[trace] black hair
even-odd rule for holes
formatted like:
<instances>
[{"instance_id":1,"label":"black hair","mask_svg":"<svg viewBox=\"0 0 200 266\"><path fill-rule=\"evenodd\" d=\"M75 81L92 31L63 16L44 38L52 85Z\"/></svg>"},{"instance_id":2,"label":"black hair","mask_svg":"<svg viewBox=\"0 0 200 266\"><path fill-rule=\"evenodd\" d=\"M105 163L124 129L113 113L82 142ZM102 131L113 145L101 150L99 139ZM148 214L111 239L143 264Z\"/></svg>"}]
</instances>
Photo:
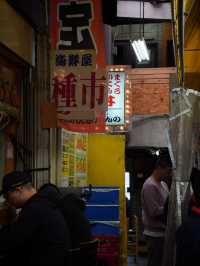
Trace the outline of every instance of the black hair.
<instances>
[{"instance_id":1,"label":"black hair","mask_svg":"<svg viewBox=\"0 0 200 266\"><path fill-rule=\"evenodd\" d=\"M39 195L48 199L49 201L54 203L57 204L57 202L61 199L62 195L59 189L56 185L49 183L42 185L38 191Z\"/></svg>"},{"instance_id":2,"label":"black hair","mask_svg":"<svg viewBox=\"0 0 200 266\"><path fill-rule=\"evenodd\" d=\"M165 168L172 167L172 163L171 162L167 157L163 156L164 157L158 157L158 158L155 165L155 169L160 168Z\"/></svg>"},{"instance_id":3,"label":"black hair","mask_svg":"<svg viewBox=\"0 0 200 266\"><path fill-rule=\"evenodd\" d=\"M60 191L58 187L54 184L50 183L45 183L47 184L43 184L39 189L40 190L42 190L50 187L59 193L60 193Z\"/></svg>"}]
</instances>

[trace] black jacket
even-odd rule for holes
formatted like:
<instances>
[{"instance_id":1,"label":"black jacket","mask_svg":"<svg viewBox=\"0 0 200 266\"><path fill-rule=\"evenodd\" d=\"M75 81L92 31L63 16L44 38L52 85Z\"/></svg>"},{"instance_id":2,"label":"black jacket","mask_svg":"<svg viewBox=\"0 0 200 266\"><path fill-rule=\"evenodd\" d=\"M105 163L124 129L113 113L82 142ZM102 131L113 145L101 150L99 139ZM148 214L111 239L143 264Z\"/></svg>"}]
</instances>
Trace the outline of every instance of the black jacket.
<instances>
[{"instance_id":1,"label":"black jacket","mask_svg":"<svg viewBox=\"0 0 200 266\"><path fill-rule=\"evenodd\" d=\"M182 224L177 231L176 238L176 266L178 266L199 265L200 245L200 212L199 214L197 213L191 212L189 218L188 216L187 221Z\"/></svg>"},{"instance_id":2,"label":"black jacket","mask_svg":"<svg viewBox=\"0 0 200 266\"><path fill-rule=\"evenodd\" d=\"M3 228L0 232L0 256L8 255L9 260L7 262L8 265L12 260L18 265L47 265L64 265L64 261L68 248L70 247L69 232L63 217L55 205L37 193L29 200L26 203L21 210L20 215L16 223Z\"/></svg>"},{"instance_id":3,"label":"black jacket","mask_svg":"<svg viewBox=\"0 0 200 266\"><path fill-rule=\"evenodd\" d=\"M73 193L69 193L64 196L60 193L58 188L55 186L51 184L46 184L41 188L39 192L42 196L47 198L50 201L57 205L58 208L62 213L69 228L71 237L71 244L72 248L76 248L80 246L80 243L90 241L91 239L91 231L90 224L84 213L85 206L83 200Z\"/></svg>"}]
</instances>

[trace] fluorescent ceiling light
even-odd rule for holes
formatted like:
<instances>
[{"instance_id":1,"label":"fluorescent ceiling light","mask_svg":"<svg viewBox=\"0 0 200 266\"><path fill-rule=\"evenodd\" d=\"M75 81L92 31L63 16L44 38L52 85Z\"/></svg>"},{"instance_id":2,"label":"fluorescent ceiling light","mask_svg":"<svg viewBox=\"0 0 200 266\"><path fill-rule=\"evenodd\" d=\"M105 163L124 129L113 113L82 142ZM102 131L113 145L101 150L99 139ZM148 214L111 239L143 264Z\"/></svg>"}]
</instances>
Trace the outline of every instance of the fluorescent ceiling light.
<instances>
[{"instance_id":1,"label":"fluorescent ceiling light","mask_svg":"<svg viewBox=\"0 0 200 266\"><path fill-rule=\"evenodd\" d=\"M150 58L147 47L146 43L144 39L145 38L137 40L131 42L133 48L136 55L138 61L140 62L145 61L149 61L150 59Z\"/></svg>"},{"instance_id":2,"label":"fluorescent ceiling light","mask_svg":"<svg viewBox=\"0 0 200 266\"><path fill-rule=\"evenodd\" d=\"M140 42L142 49L143 52L146 59L147 60L149 61L150 59L147 47L146 43L144 39L143 38L141 42L140 40Z\"/></svg>"},{"instance_id":3,"label":"fluorescent ceiling light","mask_svg":"<svg viewBox=\"0 0 200 266\"><path fill-rule=\"evenodd\" d=\"M135 41L134 41L131 43L135 53L138 61L141 62L142 60L141 56L140 58L140 53L138 49L137 45Z\"/></svg>"}]
</instances>

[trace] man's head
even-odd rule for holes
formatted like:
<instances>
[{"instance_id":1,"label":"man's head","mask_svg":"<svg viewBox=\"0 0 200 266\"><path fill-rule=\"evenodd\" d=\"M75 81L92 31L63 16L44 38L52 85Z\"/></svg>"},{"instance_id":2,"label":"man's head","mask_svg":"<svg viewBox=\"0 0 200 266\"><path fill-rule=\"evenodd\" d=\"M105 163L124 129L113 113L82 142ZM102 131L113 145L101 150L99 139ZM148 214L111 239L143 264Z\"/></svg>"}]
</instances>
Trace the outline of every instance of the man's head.
<instances>
[{"instance_id":1,"label":"man's head","mask_svg":"<svg viewBox=\"0 0 200 266\"><path fill-rule=\"evenodd\" d=\"M14 206L18 208L22 207L29 198L33 196L36 192L31 183L31 176L28 172L24 171L25 172L19 171L13 171L3 177L2 188L1 194L3 194L5 199L7 200L9 204Z\"/></svg>"},{"instance_id":2,"label":"man's head","mask_svg":"<svg viewBox=\"0 0 200 266\"><path fill-rule=\"evenodd\" d=\"M172 168L171 163L165 158L160 157L157 161L155 167L154 174L155 172L158 179L159 180L161 180L163 178L170 177Z\"/></svg>"}]
</instances>

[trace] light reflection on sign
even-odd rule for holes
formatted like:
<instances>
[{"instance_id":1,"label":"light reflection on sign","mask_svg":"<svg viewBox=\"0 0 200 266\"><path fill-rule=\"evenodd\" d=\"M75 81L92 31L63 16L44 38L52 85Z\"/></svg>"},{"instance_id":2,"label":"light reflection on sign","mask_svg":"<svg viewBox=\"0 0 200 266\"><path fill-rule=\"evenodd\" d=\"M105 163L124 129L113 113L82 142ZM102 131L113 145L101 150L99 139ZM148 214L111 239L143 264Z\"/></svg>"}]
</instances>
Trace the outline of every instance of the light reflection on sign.
<instances>
[{"instance_id":1,"label":"light reflection on sign","mask_svg":"<svg viewBox=\"0 0 200 266\"><path fill-rule=\"evenodd\" d=\"M106 124L109 125L124 125L125 121L124 120L124 98L125 78L125 73L123 72L109 72L108 75L108 110L106 114Z\"/></svg>"}]
</instances>

